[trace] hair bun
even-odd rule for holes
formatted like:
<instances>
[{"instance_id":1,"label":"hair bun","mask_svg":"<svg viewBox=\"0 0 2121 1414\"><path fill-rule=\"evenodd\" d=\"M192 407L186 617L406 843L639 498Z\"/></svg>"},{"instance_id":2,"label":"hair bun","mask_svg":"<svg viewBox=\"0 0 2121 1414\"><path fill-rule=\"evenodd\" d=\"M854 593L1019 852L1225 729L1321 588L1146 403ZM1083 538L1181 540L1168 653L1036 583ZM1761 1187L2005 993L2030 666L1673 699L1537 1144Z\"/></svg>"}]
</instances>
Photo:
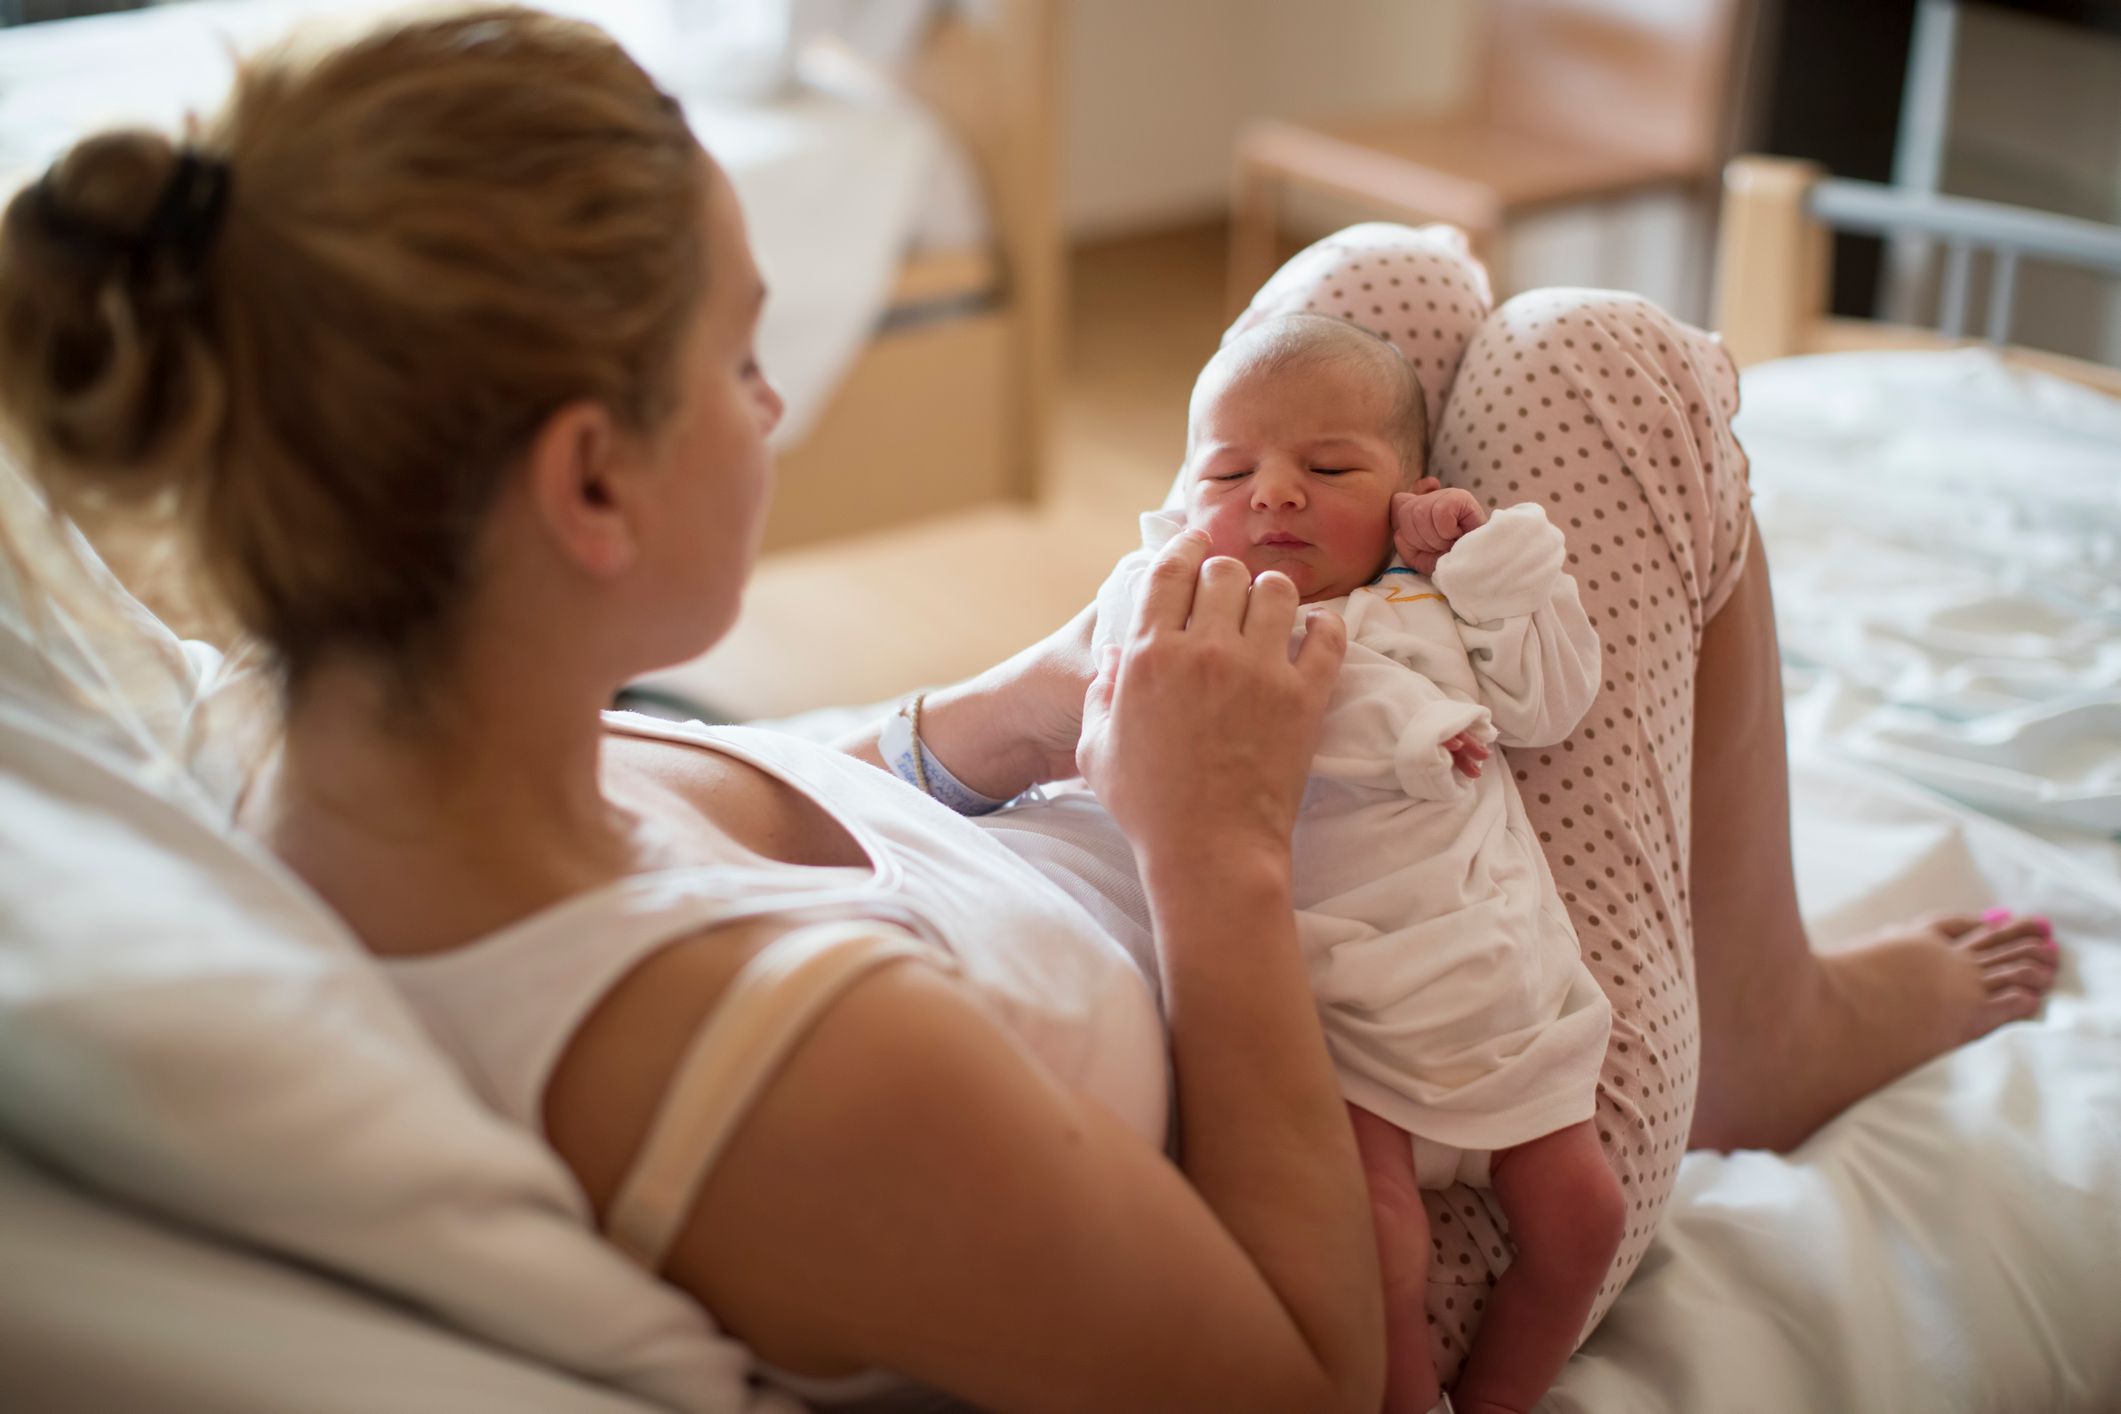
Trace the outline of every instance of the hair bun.
<instances>
[{"instance_id":1,"label":"hair bun","mask_svg":"<svg viewBox=\"0 0 2121 1414\"><path fill-rule=\"evenodd\" d=\"M226 162L177 149L164 137L146 131L92 136L69 150L41 179L16 195L0 219L0 380L8 423L38 474L59 494L93 490L135 500L153 494L200 465L222 406L222 377L209 334L207 258L226 209L230 178Z\"/></svg>"}]
</instances>

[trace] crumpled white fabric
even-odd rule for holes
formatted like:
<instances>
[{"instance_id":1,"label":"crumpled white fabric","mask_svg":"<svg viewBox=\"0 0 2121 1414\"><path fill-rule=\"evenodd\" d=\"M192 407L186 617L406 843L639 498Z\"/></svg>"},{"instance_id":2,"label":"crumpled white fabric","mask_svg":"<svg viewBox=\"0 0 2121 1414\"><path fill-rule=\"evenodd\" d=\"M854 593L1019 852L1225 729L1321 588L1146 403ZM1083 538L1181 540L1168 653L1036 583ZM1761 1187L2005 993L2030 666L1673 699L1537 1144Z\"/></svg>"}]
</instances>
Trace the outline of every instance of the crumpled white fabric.
<instances>
[{"instance_id":1,"label":"crumpled white fabric","mask_svg":"<svg viewBox=\"0 0 2121 1414\"><path fill-rule=\"evenodd\" d=\"M1939 354L1832 354L1776 361L1746 371L1736 430L1751 460L1756 509L1773 575L1793 737L1936 788L1980 808L2031 821L2121 836L2121 402L2047 376L2014 370L1983 350Z\"/></svg>"},{"instance_id":2,"label":"crumpled white fabric","mask_svg":"<svg viewBox=\"0 0 2121 1414\"><path fill-rule=\"evenodd\" d=\"M2121 871L2098 867L2004 823L1821 749L1799 747L1793 769L1795 860L1808 929L1822 948L1928 910L2005 908L2048 913L2065 950L2056 990L2037 1022L2013 1024L1920 1068L1853 1107L1793 1154L1687 1155L1655 1244L1607 1317L1538 1408L1542 1414L1745 1414L1773 1410L1845 1410L1876 1414L2106 1414L2121 1380L2121 976Z\"/></svg>"}]
</instances>

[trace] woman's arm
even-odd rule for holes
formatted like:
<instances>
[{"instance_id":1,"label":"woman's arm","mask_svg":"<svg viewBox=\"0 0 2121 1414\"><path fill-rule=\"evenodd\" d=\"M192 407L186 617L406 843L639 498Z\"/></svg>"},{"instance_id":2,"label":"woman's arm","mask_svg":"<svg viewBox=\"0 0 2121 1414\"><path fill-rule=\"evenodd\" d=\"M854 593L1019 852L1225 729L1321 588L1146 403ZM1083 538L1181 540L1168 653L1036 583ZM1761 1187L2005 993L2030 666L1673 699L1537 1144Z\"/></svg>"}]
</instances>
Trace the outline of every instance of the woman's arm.
<instances>
[{"instance_id":1,"label":"woman's arm","mask_svg":"<svg viewBox=\"0 0 2121 1414\"><path fill-rule=\"evenodd\" d=\"M1087 607L1056 632L970 680L926 693L922 706L921 741L965 785L995 799L1009 799L1035 784L1072 777L1084 694L1092 678L1090 644L1095 608ZM868 725L839 743L840 749L881 768L884 764L878 748L881 723Z\"/></svg>"},{"instance_id":2,"label":"woman's arm","mask_svg":"<svg viewBox=\"0 0 2121 1414\"><path fill-rule=\"evenodd\" d=\"M1379 1282L1362 1178L1297 948L1289 897L1289 836L1340 643L1337 619L1314 631L1294 664L1287 651L1298 595L1278 574L1248 593L1243 567L1223 559L1200 569L1205 543L1189 536L1161 564L1121 660L1107 664L1090 693L1080 756L1140 853L1163 957L1184 1133L1183 1177L1153 1146L1037 1067L962 987L918 965L894 965L855 986L831 1008L756 1105L705 1185L665 1271L767 1360L812 1376L883 1366L996 1411L1374 1411L1381 1396L1383 1337ZM600 1210L624 1174L678 1056L746 945L716 935L664 950L620 984L572 1042L547 1094L547 1129Z\"/></svg>"},{"instance_id":3,"label":"woman's arm","mask_svg":"<svg viewBox=\"0 0 2121 1414\"><path fill-rule=\"evenodd\" d=\"M663 1272L771 1364L820 1378L882 1367L998 1414L1374 1412L1380 1395L1382 1318L1360 1178L1337 1097L1328 1097L1337 1133L1326 1140L1275 1123L1289 1114L1277 1089L1241 1095L1212 1156L1188 1157L1183 1175L1135 1132L1057 1083L954 981L919 965L894 965L851 989L827 1014L758 1103L713 1173ZM1214 1111L1216 1089L1194 1076L1186 1100ZM1265 1037L1255 1044L1265 1068L1279 1049ZM1187 1183L1211 1173L1210 1197Z\"/></svg>"}]
</instances>

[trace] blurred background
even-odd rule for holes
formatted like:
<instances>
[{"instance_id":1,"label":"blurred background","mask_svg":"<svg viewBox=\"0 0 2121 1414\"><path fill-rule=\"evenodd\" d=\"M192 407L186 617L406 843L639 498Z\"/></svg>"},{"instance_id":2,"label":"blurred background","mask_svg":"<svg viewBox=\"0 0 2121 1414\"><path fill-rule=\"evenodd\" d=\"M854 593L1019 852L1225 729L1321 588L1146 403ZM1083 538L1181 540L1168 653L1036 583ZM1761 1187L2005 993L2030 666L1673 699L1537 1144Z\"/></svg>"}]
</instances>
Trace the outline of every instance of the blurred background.
<instances>
[{"instance_id":1,"label":"blurred background","mask_svg":"<svg viewBox=\"0 0 2121 1414\"><path fill-rule=\"evenodd\" d=\"M675 95L736 181L773 294L762 355L792 405L768 550L740 627L711 655L642 684L642 704L736 720L877 699L980 669L1069 617L1136 537L1135 514L1159 502L1180 458L1187 390L1233 310L1282 257L1348 220L1450 220L1467 228L1502 293L1552 283L1630 288L1709 325L1721 170L1740 151L1809 158L1830 172L2121 223L2121 4L2111 0L975 0L577 0L547 6L603 23ZM197 0L131 5L0 0L0 180L28 181L77 133L122 118L168 124L211 111L238 55L297 32L315 43L407 7L311 0ZM2121 291L2091 276L2029 266L2018 277L2010 340L2121 365ZM1845 314L1936 314L1938 261L1841 237L1830 297ZM213 629L154 543L115 543L114 554L170 614Z\"/></svg>"}]
</instances>

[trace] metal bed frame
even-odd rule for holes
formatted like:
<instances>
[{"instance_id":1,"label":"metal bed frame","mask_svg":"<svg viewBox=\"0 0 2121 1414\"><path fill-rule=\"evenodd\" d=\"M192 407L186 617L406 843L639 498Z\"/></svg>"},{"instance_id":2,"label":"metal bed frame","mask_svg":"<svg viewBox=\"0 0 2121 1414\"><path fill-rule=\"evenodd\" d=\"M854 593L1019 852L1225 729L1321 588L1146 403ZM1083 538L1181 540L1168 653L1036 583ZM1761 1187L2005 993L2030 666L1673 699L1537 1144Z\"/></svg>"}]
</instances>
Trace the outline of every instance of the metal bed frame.
<instances>
[{"instance_id":1,"label":"metal bed frame","mask_svg":"<svg viewBox=\"0 0 2121 1414\"><path fill-rule=\"evenodd\" d=\"M1742 157L1726 170L1724 215L1719 239L1716 323L1740 365L1798 353L1881 348L1948 348L1981 341L1995 346L2007 361L2035 367L2121 397L2121 369L2008 344L2019 264L2030 259L2121 279L2121 227L1978 200L1827 177L1815 164L1777 158ZM1837 318L1827 313L1832 231L1876 235L1897 241L1942 242L1946 252L1937 329ZM1988 256L1990 272L1982 337L1970 339L1967 328L1977 254Z\"/></svg>"}]
</instances>

